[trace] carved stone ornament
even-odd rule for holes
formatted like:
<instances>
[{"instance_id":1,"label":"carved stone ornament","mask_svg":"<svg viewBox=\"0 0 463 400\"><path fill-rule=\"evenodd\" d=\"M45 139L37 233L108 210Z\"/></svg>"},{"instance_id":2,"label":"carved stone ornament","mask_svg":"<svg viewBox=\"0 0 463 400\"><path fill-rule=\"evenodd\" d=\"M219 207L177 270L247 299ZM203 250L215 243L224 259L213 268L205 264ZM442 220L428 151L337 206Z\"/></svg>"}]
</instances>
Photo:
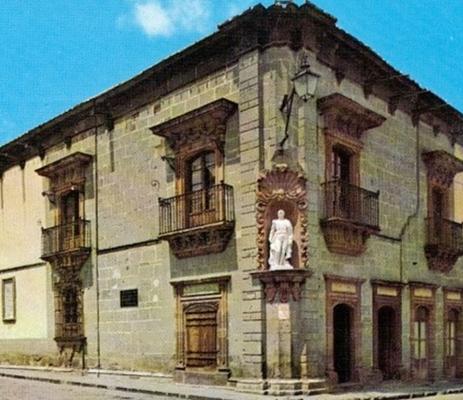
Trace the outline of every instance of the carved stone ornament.
<instances>
[{"instance_id":1,"label":"carved stone ornament","mask_svg":"<svg viewBox=\"0 0 463 400\"><path fill-rule=\"evenodd\" d=\"M266 299L270 303L277 301L285 303L291 300L298 301L301 297L302 286L306 279L311 273L306 268L308 260L307 226L308 222L306 214L308 204L306 188L306 180L302 173L289 168L287 164L277 164L270 170L262 172L258 179L256 213L257 227L258 267L259 271L251 273L253 277L259 279L263 287ZM269 255L269 235L273 219L277 214L278 210L283 210L286 217L294 227L292 245L291 257L288 261L295 269L278 269L270 270L268 265Z\"/></svg>"},{"instance_id":2,"label":"carved stone ornament","mask_svg":"<svg viewBox=\"0 0 463 400\"><path fill-rule=\"evenodd\" d=\"M151 128L153 134L164 137L175 153L182 152L188 152L191 147L200 148L212 141L216 143L218 148L222 148L225 141L226 125L227 119L233 114L237 107L237 104L226 99L220 99L209 104Z\"/></svg>"},{"instance_id":3,"label":"carved stone ornament","mask_svg":"<svg viewBox=\"0 0 463 400\"><path fill-rule=\"evenodd\" d=\"M258 270L267 270L269 257L268 240L271 222L279 209L284 210L288 219L290 220L294 228L294 237L291 264L294 268L305 268L308 260L307 225L308 223L306 213L308 204L307 200L306 183L306 179L302 173L290 169L285 165L278 165L271 170L262 172L258 179L256 212L257 228L258 266Z\"/></svg>"},{"instance_id":4,"label":"carved stone ornament","mask_svg":"<svg viewBox=\"0 0 463 400\"><path fill-rule=\"evenodd\" d=\"M318 99L318 108L320 113L324 119L325 129L326 133L333 135L339 134L353 139L359 142L364 132L382 125L386 118L368 109L356 102L338 93L337 93Z\"/></svg>"},{"instance_id":5,"label":"carved stone ornament","mask_svg":"<svg viewBox=\"0 0 463 400\"><path fill-rule=\"evenodd\" d=\"M452 183L454 178L457 173L463 172L463 162L447 152L440 150L423 153L422 157L427 168L428 178L430 182L443 188L448 188Z\"/></svg>"},{"instance_id":6,"label":"carved stone ornament","mask_svg":"<svg viewBox=\"0 0 463 400\"><path fill-rule=\"evenodd\" d=\"M265 297L267 302L271 303L278 301L281 303L286 303L291 300L298 301L301 299L303 285L306 279L311 276L311 271L304 269L291 269L293 270L260 271L251 273L251 276L260 280L264 288Z\"/></svg>"},{"instance_id":7,"label":"carved stone ornament","mask_svg":"<svg viewBox=\"0 0 463 400\"><path fill-rule=\"evenodd\" d=\"M36 170L39 175L50 179L50 190L58 195L65 192L72 190L71 188L76 189L83 192L84 188L85 180L86 166L91 162L93 157L91 155L79 152L77 152L47 165Z\"/></svg>"},{"instance_id":8,"label":"carved stone ornament","mask_svg":"<svg viewBox=\"0 0 463 400\"><path fill-rule=\"evenodd\" d=\"M463 255L463 251L458 251L458 249L446 248L442 246L436 245L431 245L429 244L425 246L425 253L428 263L429 268L432 270L444 273L450 272L453 268L459 257Z\"/></svg>"},{"instance_id":9,"label":"carved stone ornament","mask_svg":"<svg viewBox=\"0 0 463 400\"><path fill-rule=\"evenodd\" d=\"M186 231L181 234L164 235L163 237L168 241L171 248L176 257L180 259L197 256L223 252L231 238L233 233L234 223L226 223L228 224L223 224L219 227L206 227L203 229L197 229L189 231Z\"/></svg>"}]
</instances>

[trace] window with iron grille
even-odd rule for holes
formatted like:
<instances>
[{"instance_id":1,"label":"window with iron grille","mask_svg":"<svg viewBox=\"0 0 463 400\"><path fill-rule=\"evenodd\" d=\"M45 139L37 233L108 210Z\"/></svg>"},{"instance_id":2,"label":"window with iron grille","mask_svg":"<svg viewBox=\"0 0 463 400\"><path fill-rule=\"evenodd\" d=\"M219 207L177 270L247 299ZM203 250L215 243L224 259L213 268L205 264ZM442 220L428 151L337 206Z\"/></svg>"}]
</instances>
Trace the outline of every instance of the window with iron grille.
<instances>
[{"instance_id":1,"label":"window with iron grille","mask_svg":"<svg viewBox=\"0 0 463 400\"><path fill-rule=\"evenodd\" d=\"M130 307L138 307L138 289L131 289L127 290L121 290L120 293L120 306L121 308Z\"/></svg>"}]
</instances>

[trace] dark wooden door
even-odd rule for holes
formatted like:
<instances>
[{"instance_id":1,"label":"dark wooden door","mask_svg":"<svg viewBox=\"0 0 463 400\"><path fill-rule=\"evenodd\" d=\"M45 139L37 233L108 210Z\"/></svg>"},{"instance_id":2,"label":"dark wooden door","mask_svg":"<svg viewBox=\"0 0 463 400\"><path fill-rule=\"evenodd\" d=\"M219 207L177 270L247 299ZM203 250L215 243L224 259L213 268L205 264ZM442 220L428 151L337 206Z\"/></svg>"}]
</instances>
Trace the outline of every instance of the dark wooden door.
<instances>
[{"instance_id":1,"label":"dark wooden door","mask_svg":"<svg viewBox=\"0 0 463 400\"><path fill-rule=\"evenodd\" d=\"M217 306L208 304L198 304L186 310L185 319L186 317L186 366L190 367L213 368L217 366Z\"/></svg>"},{"instance_id":2,"label":"dark wooden door","mask_svg":"<svg viewBox=\"0 0 463 400\"><path fill-rule=\"evenodd\" d=\"M384 379L392 379L396 373L395 368L396 347L395 341L400 339L396 338L395 311L390 307L382 307L378 312L378 366L382 373Z\"/></svg>"},{"instance_id":3,"label":"dark wooden door","mask_svg":"<svg viewBox=\"0 0 463 400\"><path fill-rule=\"evenodd\" d=\"M351 327L352 325L351 308L343 303L335 307L333 311L334 348L334 367L337 374L339 383L347 382L351 380L351 367L353 359L352 356L352 331Z\"/></svg>"}]
</instances>

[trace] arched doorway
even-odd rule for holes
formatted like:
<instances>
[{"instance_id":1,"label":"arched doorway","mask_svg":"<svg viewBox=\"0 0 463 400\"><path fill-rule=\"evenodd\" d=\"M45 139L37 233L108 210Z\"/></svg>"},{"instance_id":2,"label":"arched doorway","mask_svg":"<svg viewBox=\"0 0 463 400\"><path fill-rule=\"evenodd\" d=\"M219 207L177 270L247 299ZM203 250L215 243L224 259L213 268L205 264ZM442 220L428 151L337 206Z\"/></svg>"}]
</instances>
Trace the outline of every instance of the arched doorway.
<instances>
[{"instance_id":1,"label":"arched doorway","mask_svg":"<svg viewBox=\"0 0 463 400\"><path fill-rule=\"evenodd\" d=\"M396 341L400 339L397 334L397 324L395 310L389 306L383 306L378 310L377 321L378 327L377 331L378 355L378 367L382 373L383 377L385 380L394 378L396 374Z\"/></svg>"},{"instance_id":2,"label":"arched doorway","mask_svg":"<svg viewBox=\"0 0 463 400\"><path fill-rule=\"evenodd\" d=\"M352 379L352 367L354 359L353 344L353 335L352 331L353 321L353 312L352 308L345 304L339 304L333 308L333 347L334 369L337 374L339 383L347 382Z\"/></svg>"}]
</instances>

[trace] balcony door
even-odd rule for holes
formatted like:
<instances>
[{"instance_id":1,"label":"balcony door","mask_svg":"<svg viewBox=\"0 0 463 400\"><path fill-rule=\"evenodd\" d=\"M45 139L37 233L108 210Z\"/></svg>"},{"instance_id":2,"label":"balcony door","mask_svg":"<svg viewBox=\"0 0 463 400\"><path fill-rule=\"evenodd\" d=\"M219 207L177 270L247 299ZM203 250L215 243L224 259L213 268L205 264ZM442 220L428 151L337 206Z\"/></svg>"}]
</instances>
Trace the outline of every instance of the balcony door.
<instances>
[{"instance_id":1,"label":"balcony door","mask_svg":"<svg viewBox=\"0 0 463 400\"><path fill-rule=\"evenodd\" d=\"M352 156L348 151L341 147L334 147L331 156L332 157L331 180L336 183L336 190L334 191L333 206L334 214L338 217L350 219L353 213L353 207L350 187L351 181L351 170Z\"/></svg>"},{"instance_id":2,"label":"balcony door","mask_svg":"<svg viewBox=\"0 0 463 400\"><path fill-rule=\"evenodd\" d=\"M214 188L216 184L216 167L215 152L203 152L191 159L188 164L188 174L186 182L186 206L188 222L190 227L201 226L216 221L215 215L217 211L216 208L216 194Z\"/></svg>"},{"instance_id":3,"label":"balcony door","mask_svg":"<svg viewBox=\"0 0 463 400\"><path fill-rule=\"evenodd\" d=\"M78 241L80 236L79 213L80 215L79 206L79 192L75 191L71 191L64 196L61 201L60 220L60 237L62 250L68 250L77 247Z\"/></svg>"}]
</instances>

